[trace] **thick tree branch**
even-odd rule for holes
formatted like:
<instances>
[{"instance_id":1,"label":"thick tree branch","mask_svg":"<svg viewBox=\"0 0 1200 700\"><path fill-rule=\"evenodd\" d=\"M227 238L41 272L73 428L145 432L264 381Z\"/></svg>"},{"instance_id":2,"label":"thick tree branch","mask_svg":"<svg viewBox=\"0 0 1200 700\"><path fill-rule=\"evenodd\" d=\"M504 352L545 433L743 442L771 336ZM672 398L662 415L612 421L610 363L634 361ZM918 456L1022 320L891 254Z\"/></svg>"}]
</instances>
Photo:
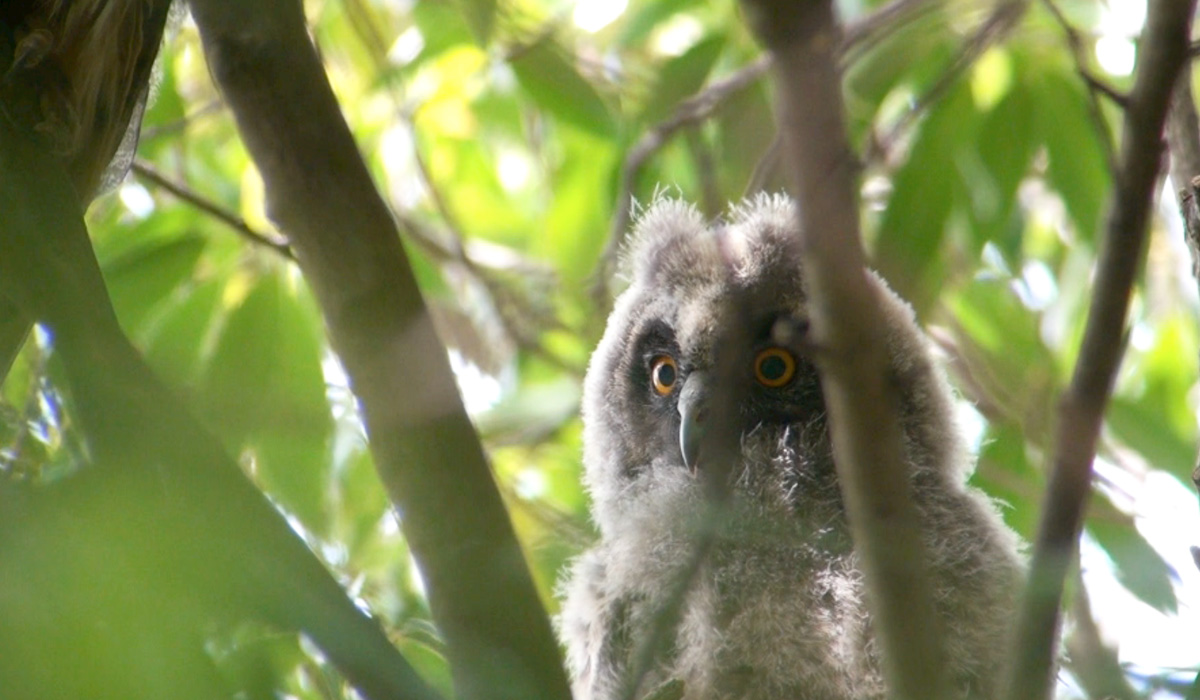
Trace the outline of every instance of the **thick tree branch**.
<instances>
[{"instance_id":1,"label":"thick tree branch","mask_svg":"<svg viewBox=\"0 0 1200 700\"><path fill-rule=\"evenodd\" d=\"M164 590L181 605L262 617L286 629L306 632L361 693L375 700L400 696L433 700L435 696L393 647L381 628L356 607L329 573L233 461L221 445L156 378L120 329L82 219L82 207L64 164L5 118L0 117L0 268L0 297L8 299L26 316L46 323L53 333L55 350L65 367L76 419L84 426L91 458L100 465L80 476L88 485L74 490L94 494L87 502L125 522L142 524L117 540L86 534L115 555L154 560L149 569L126 573L149 580L151 590ZM16 514L8 524L42 528L46 523ZM55 540L45 544L49 552L69 542Z\"/></svg>"},{"instance_id":2,"label":"thick tree branch","mask_svg":"<svg viewBox=\"0 0 1200 700\"><path fill-rule=\"evenodd\" d=\"M193 0L192 6L212 73L230 104L241 133L266 182L269 212L286 234L322 308L332 339L360 401L379 473L401 516L403 529L425 579L432 612L446 640L460 698L568 698L569 692L551 629L478 440L462 406L448 360L424 306L390 214L369 177L309 38L300 4L289 0L231 3L220 0Z\"/></svg>"},{"instance_id":3,"label":"thick tree branch","mask_svg":"<svg viewBox=\"0 0 1200 700\"><path fill-rule=\"evenodd\" d=\"M1060 405L1053 468L1043 503L1043 511L1018 627L1008 699L1027 700L1047 697L1051 686L1053 662L1064 579L1077 550L1080 529L1091 478L1092 465L1103 416L1124 347L1123 334L1132 285L1142 258L1153 196L1161 161L1163 126L1172 90L1186 57L1195 0L1151 0L1140 44L1141 52L1125 116L1114 196L1106 223L1093 286L1095 290L1075 370Z\"/></svg>"},{"instance_id":4,"label":"thick tree branch","mask_svg":"<svg viewBox=\"0 0 1200 700\"><path fill-rule=\"evenodd\" d=\"M1200 177L1200 121L1198 117L1192 86L1192 69L1189 61L1180 72L1170 109L1168 113L1166 133L1170 156L1170 181L1177 194L1178 203L1185 229L1188 248L1191 254L1194 275L1200 284L1200 203L1197 199L1197 191L1200 187L1196 179Z\"/></svg>"},{"instance_id":5,"label":"thick tree branch","mask_svg":"<svg viewBox=\"0 0 1200 700\"><path fill-rule=\"evenodd\" d=\"M802 259L810 302L811 330L828 412L836 466L855 545L863 567L874 627L881 646L892 697L911 700L950 697L940 633L929 592L926 553L903 459L897 397L887 382L887 360L879 302L868 283L859 233L855 159L846 138L836 57L839 44L830 1L747 0L746 7L755 31L773 55L784 158L799 205Z\"/></svg>"}]
</instances>

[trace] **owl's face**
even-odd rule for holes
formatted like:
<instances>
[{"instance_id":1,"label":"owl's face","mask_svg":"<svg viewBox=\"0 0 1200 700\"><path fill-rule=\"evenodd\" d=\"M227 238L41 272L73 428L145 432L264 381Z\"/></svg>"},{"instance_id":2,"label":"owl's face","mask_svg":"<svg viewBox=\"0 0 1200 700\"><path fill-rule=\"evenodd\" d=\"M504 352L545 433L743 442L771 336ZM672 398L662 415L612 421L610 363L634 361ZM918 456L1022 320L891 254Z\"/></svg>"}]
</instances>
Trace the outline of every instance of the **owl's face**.
<instances>
[{"instance_id":1,"label":"owl's face","mask_svg":"<svg viewBox=\"0 0 1200 700\"><path fill-rule=\"evenodd\" d=\"M801 498L828 498L832 474L821 393L815 368L797 349L807 318L794 237L793 211L787 199L764 197L734 212L726 226L709 229L695 210L679 201L659 200L640 218L629 252L631 286L618 298L603 339L591 362L584 391L585 460L598 523L604 531L627 523L640 507L669 501L682 508L699 495L698 472L705 467L699 447L720 361L724 379L737 385L737 408L731 414L741 435L741 463L729 466L735 492L770 510L785 512L796 507Z\"/></svg>"}]
</instances>

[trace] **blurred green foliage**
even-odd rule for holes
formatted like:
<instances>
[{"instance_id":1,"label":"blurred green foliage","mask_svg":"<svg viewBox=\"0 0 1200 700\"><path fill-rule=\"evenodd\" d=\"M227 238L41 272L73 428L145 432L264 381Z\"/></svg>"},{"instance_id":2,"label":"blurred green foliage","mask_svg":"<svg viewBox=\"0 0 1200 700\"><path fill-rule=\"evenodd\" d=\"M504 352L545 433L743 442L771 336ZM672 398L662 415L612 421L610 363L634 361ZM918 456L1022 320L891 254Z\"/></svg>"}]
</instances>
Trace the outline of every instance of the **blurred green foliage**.
<instances>
[{"instance_id":1,"label":"blurred green foliage","mask_svg":"<svg viewBox=\"0 0 1200 700\"><path fill-rule=\"evenodd\" d=\"M361 150L399 221L427 302L434 311L549 611L559 570L592 536L580 474L579 385L607 309L591 292L618 202L620 174L631 145L675 113L682 101L749 65L759 54L733 1L634 0L607 24L589 29L587 11L620 6L609 2L309 0L313 34ZM945 355L975 430L980 463L973 482L1007 503L1008 522L1028 539L1036 525L1057 398L1072 367L1090 289L1090 270L1112 180L1111 148L1121 111L1084 84L1062 29L1043 5L1034 4L1013 28L985 41L976 34L993 9L982 1L940 3L877 28L845 53L847 117L863 158L865 229L873 262L914 305ZM416 571L373 469L352 396L328 346L319 314L294 262L138 173L92 206L88 220L120 321L164 380L181 393L362 604L383 620L406 655L434 684L449 693L449 678ZM1178 575L1135 527L1145 477L1161 469L1187 485L1196 450L1195 392L1198 349L1195 291L1175 220L1156 220L1123 368L1101 444L1102 476L1086 531L1113 562L1116 580L1155 609L1175 610ZM262 184L206 71L195 27L186 20L169 39L138 151L139 160L264 238L278 236L263 211ZM685 122L635 173L632 194L643 203L660 187L694 201L714 217L751 186L783 187L772 152L771 86L762 78L727 96L706 119ZM52 344L35 333L0 390L0 470L10 478L52 481L80 460L79 437L61 406ZM309 646L251 626L211 642L210 653L237 686L303 698L348 697L336 675ZM1121 90L1129 77L1107 74L1091 52L1103 26L1092 4L1072 0L1061 8L1083 37L1085 68ZM870 15L876 3L847 0L840 7L851 26Z\"/></svg>"}]
</instances>

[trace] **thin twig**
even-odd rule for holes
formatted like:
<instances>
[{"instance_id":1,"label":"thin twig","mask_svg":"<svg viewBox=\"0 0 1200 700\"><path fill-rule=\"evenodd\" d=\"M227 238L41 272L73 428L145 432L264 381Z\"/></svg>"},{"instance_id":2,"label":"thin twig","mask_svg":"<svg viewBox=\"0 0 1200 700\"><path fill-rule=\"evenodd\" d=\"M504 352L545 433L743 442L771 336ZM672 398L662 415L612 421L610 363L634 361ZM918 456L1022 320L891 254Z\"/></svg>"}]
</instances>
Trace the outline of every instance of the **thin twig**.
<instances>
[{"instance_id":1,"label":"thin twig","mask_svg":"<svg viewBox=\"0 0 1200 700\"><path fill-rule=\"evenodd\" d=\"M843 62L852 62L856 58L850 55L860 50L868 50L886 37L919 17L936 12L945 6L945 0L896 0L855 21L847 23L843 29L841 41L841 53Z\"/></svg>"},{"instance_id":2,"label":"thin twig","mask_svg":"<svg viewBox=\"0 0 1200 700\"><path fill-rule=\"evenodd\" d=\"M296 259L286 239L280 236L257 231L243 219L184 185L169 179L148 162L138 159L132 165L133 172L150 183L169 192L181 200L207 214L224 224L244 239L255 245L268 248L291 260Z\"/></svg>"},{"instance_id":3,"label":"thin twig","mask_svg":"<svg viewBox=\"0 0 1200 700\"><path fill-rule=\"evenodd\" d=\"M695 168L700 184L700 196L701 210L706 218L713 219L720 215L725 205L721 200L717 169L711 148L705 141L702 133L695 129L689 129L685 136L689 150L692 156Z\"/></svg>"},{"instance_id":4,"label":"thin twig","mask_svg":"<svg viewBox=\"0 0 1200 700\"><path fill-rule=\"evenodd\" d=\"M1123 351L1123 335L1132 286L1141 261L1163 146L1161 136L1170 98L1179 71L1185 61L1195 0L1151 0L1140 44L1142 50L1125 115L1113 205L1107 219L1093 285L1094 293L1074 374L1060 404L1053 464L1013 649L1013 662L1007 697L1011 700L1034 700L1047 697L1051 687L1054 652L1065 576L1075 555L1092 473L1092 464L1103 417Z\"/></svg>"},{"instance_id":5,"label":"thin twig","mask_svg":"<svg viewBox=\"0 0 1200 700\"><path fill-rule=\"evenodd\" d=\"M158 125L143 128L140 134L140 141L150 141L164 135L171 134L181 131L190 126L197 120L220 112L225 107L218 98L210 101L188 114L178 119Z\"/></svg>"},{"instance_id":6,"label":"thin twig","mask_svg":"<svg viewBox=\"0 0 1200 700\"><path fill-rule=\"evenodd\" d=\"M604 308L608 303L608 283L630 222L633 204L633 193L638 175L645 163L667 144L674 135L682 129L705 120L730 97L759 79L770 68L770 56L764 55L753 62L730 74L711 83L700 92L680 103L671 115L647 131L628 153L621 170L616 209L605 248L601 256L592 288L593 297L599 307Z\"/></svg>"},{"instance_id":7,"label":"thin twig","mask_svg":"<svg viewBox=\"0 0 1200 700\"><path fill-rule=\"evenodd\" d=\"M764 55L755 61L724 77L710 83L696 94L680 103L671 115L648 130L628 153L622 167L613 219L606 245L593 274L592 297L599 308L607 308L609 301L609 283L616 264L616 260L629 226L634 202L633 194L638 176L647 161L654 157L680 130L706 120L728 99L761 77L770 67L770 55ZM845 56L853 49L867 45L921 15L929 12L941 4L938 0L896 0L845 27L839 44L839 56Z\"/></svg>"},{"instance_id":8,"label":"thin twig","mask_svg":"<svg viewBox=\"0 0 1200 700\"><path fill-rule=\"evenodd\" d=\"M1088 87L1089 100L1088 105L1089 115L1096 133L1101 139L1110 173L1116 173L1116 151L1112 136L1102 112L1099 96L1104 96L1124 110L1128 105L1128 96L1094 75L1087 66L1087 51L1082 37L1077 28L1073 26L1053 0L1041 0L1060 28L1069 45L1072 58L1077 73Z\"/></svg>"},{"instance_id":9,"label":"thin twig","mask_svg":"<svg viewBox=\"0 0 1200 700\"><path fill-rule=\"evenodd\" d=\"M904 132L908 130L914 121L932 105L937 103L986 50L1000 41L1015 27L1027 8L1027 0L1002 0L992 12L975 30L962 45L949 65L932 85L916 98L912 106L897 119L886 132L871 139L863 156L864 161L887 161L892 148Z\"/></svg>"},{"instance_id":10,"label":"thin twig","mask_svg":"<svg viewBox=\"0 0 1200 700\"><path fill-rule=\"evenodd\" d=\"M377 77L384 81L397 116L413 136L413 155L417 173L445 228L444 235L437 235L415 217L395 206L390 207L408 239L442 262L455 263L486 291L494 304L496 315L504 331L517 347L572 375L580 375L580 369L548 349L534 333L524 327L522 320L536 315L524 300L518 301L520 295L471 257L464 243L466 236L420 149L415 119L420 107L411 108L405 107L402 89L386 61L385 42L359 0L355 0L347 6L356 6L355 12L364 15L352 21L353 31L374 61ZM545 329L546 323L539 323L539 329ZM519 307L515 316L511 306ZM555 318L551 326L560 325Z\"/></svg>"}]
</instances>

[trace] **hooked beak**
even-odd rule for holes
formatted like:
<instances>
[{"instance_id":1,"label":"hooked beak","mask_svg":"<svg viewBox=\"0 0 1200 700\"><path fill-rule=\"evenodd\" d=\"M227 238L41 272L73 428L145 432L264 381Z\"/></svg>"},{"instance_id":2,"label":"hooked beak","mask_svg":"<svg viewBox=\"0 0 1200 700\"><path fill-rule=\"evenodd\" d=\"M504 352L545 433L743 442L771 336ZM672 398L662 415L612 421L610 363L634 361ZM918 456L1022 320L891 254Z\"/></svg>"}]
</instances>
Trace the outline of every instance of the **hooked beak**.
<instances>
[{"instance_id":1,"label":"hooked beak","mask_svg":"<svg viewBox=\"0 0 1200 700\"><path fill-rule=\"evenodd\" d=\"M707 402L709 397L710 377L707 371L693 371L686 377L678 402L678 409L681 417L679 438L681 454L687 467L693 474L697 473L701 443L706 428L705 421L707 414Z\"/></svg>"}]
</instances>

